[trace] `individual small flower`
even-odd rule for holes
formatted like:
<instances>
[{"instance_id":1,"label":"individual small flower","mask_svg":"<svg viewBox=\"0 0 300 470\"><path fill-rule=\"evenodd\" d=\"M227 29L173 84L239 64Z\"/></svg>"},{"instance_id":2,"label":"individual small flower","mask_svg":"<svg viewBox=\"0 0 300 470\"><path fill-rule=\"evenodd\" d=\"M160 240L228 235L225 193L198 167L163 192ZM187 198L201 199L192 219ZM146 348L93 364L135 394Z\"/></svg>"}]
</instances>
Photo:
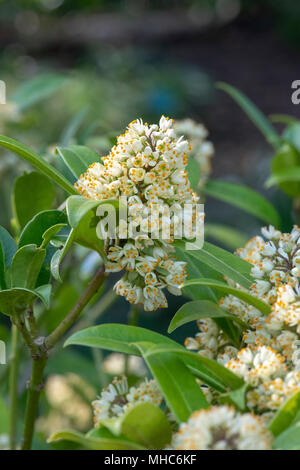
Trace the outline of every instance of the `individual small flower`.
<instances>
[{"instance_id":1,"label":"individual small flower","mask_svg":"<svg viewBox=\"0 0 300 470\"><path fill-rule=\"evenodd\" d=\"M186 278L186 263L177 261L174 255L175 251L172 244L183 224L187 238L199 237L204 213L198 214L195 205L199 198L195 192L191 189L186 168L190 146L182 135L176 136L173 126L173 120L162 116L158 124L149 125L139 120L130 123L125 133L119 136L116 144L108 155L102 158L103 164L96 162L89 167L85 174L80 177L75 186L83 196L97 200L116 199L126 198L128 209L128 218L117 226L114 241L105 232L104 219L98 224L97 233L106 239L105 243L107 255L106 272L117 272L125 270L125 274L115 287L116 293L125 297L131 303L143 305L145 310L149 311L167 307L167 301L163 290L166 289L174 295L180 295L182 285Z\"/></svg>"},{"instance_id":2,"label":"individual small flower","mask_svg":"<svg viewBox=\"0 0 300 470\"><path fill-rule=\"evenodd\" d=\"M237 354L236 358L229 359L224 365L229 369L241 377L247 382L256 385L261 381L263 382L273 377L283 376L286 370L286 367L284 363L284 357L280 355L269 347L263 346L253 348L248 347L240 350Z\"/></svg>"},{"instance_id":3,"label":"individual small flower","mask_svg":"<svg viewBox=\"0 0 300 470\"><path fill-rule=\"evenodd\" d=\"M201 190L208 178L211 173L211 159L214 153L214 147L212 143L207 140L208 132L204 125L197 123L191 119L183 119L185 120L175 121L174 125L174 129L177 136L185 135L188 139L190 143L191 147L191 153L190 151L191 158L195 159L199 165L200 169L200 178L198 184L198 189Z\"/></svg>"},{"instance_id":4,"label":"individual small flower","mask_svg":"<svg viewBox=\"0 0 300 470\"><path fill-rule=\"evenodd\" d=\"M139 403L150 402L157 406L161 404L163 399L160 390L156 381L146 379L136 387L128 388L127 378L123 376L121 379L115 378L109 386L103 390L99 398L92 402L94 417L94 424L97 428L101 422L101 421L112 418L121 416L130 408Z\"/></svg>"},{"instance_id":5,"label":"individual small flower","mask_svg":"<svg viewBox=\"0 0 300 470\"><path fill-rule=\"evenodd\" d=\"M173 437L171 448L177 450L271 450L272 436L263 425L259 418L250 413L242 414L227 406L216 406L209 409L194 412L186 423L180 425L180 429Z\"/></svg>"}]
</instances>

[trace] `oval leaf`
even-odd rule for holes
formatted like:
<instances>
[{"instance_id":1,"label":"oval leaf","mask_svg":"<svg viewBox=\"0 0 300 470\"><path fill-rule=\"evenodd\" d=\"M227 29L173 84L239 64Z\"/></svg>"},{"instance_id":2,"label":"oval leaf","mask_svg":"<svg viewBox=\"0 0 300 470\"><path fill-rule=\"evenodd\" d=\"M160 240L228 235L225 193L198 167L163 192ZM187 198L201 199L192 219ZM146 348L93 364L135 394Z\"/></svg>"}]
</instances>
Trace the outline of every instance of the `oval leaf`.
<instances>
[{"instance_id":1,"label":"oval leaf","mask_svg":"<svg viewBox=\"0 0 300 470\"><path fill-rule=\"evenodd\" d=\"M272 432L274 436L277 436L288 428L294 420L300 409L300 391L298 391L283 404L279 410L278 410L269 426L270 431Z\"/></svg>"},{"instance_id":2,"label":"oval leaf","mask_svg":"<svg viewBox=\"0 0 300 470\"><path fill-rule=\"evenodd\" d=\"M90 450L141 450L145 448L137 444L121 439L114 438L113 436L109 438L107 437L96 437L89 435L85 435L79 432L74 431L70 430L62 430L51 435L48 441L50 443L55 442L60 440L64 440L74 442L79 444L83 447Z\"/></svg>"},{"instance_id":3,"label":"oval leaf","mask_svg":"<svg viewBox=\"0 0 300 470\"><path fill-rule=\"evenodd\" d=\"M217 180L209 180L206 184L203 190L206 195L213 197L233 205L257 217L266 223L271 224L277 227L280 226L280 219L279 215L273 206L262 196L252 189L240 184Z\"/></svg>"},{"instance_id":4,"label":"oval leaf","mask_svg":"<svg viewBox=\"0 0 300 470\"><path fill-rule=\"evenodd\" d=\"M241 290L230 286L224 283L210 279L192 279L187 281L184 285L205 285L216 289L228 294L231 294L237 297L261 311L263 314L268 315L271 311L271 306L258 298L253 296L247 292Z\"/></svg>"},{"instance_id":5,"label":"oval leaf","mask_svg":"<svg viewBox=\"0 0 300 470\"><path fill-rule=\"evenodd\" d=\"M196 321L202 318L210 318L214 319L225 318L229 320L237 323L240 325L246 330L250 328L248 324L234 315L228 313L217 305L212 302L208 300L198 300L185 303L177 312L173 318L170 324L168 329L168 333L172 332L179 327L183 325L192 321Z\"/></svg>"},{"instance_id":6,"label":"oval leaf","mask_svg":"<svg viewBox=\"0 0 300 470\"><path fill-rule=\"evenodd\" d=\"M21 176L15 180L12 199L14 215L21 229L39 212L52 208L55 195L53 185L49 178L41 173L33 171L33 172L28 173Z\"/></svg>"},{"instance_id":7,"label":"oval leaf","mask_svg":"<svg viewBox=\"0 0 300 470\"><path fill-rule=\"evenodd\" d=\"M153 376L157 381L168 405L174 414L179 423L186 421L193 412L203 408L207 408L208 404L195 378L182 361L173 355L161 348L159 354L151 353L153 347L156 347L151 343L141 342L134 344L140 351Z\"/></svg>"},{"instance_id":8,"label":"oval leaf","mask_svg":"<svg viewBox=\"0 0 300 470\"><path fill-rule=\"evenodd\" d=\"M29 163L51 179L61 187L69 194L77 194L76 190L70 182L60 173L52 166L44 160L37 154L21 143L11 138L0 135L0 146L10 150L21 157Z\"/></svg>"},{"instance_id":9,"label":"oval leaf","mask_svg":"<svg viewBox=\"0 0 300 470\"><path fill-rule=\"evenodd\" d=\"M241 285L242 287L249 288L253 281L250 273L252 266L251 264L225 250L207 242L204 242L203 248L199 250L192 250L186 251L190 256L198 260L198 262L206 264L214 270L224 275ZM173 242L175 245L184 250L185 244L182 240Z\"/></svg>"}]
</instances>

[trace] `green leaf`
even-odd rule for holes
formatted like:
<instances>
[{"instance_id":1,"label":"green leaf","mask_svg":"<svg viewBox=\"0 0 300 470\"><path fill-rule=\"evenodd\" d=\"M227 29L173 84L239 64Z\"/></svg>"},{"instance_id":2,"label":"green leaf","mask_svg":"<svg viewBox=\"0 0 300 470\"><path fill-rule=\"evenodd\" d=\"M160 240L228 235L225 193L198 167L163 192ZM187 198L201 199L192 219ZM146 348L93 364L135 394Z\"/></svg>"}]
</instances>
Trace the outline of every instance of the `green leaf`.
<instances>
[{"instance_id":1,"label":"green leaf","mask_svg":"<svg viewBox=\"0 0 300 470\"><path fill-rule=\"evenodd\" d=\"M296 167L300 167L300 152L292 145L288 143L284 143L280 148L272 160L271 167L272 171L271 176L265 183L267 187L269 187L274 184L278 184L280 189L287 194L292 197L297 196L300 192L300 184L297 179L298 175L298 170L297 169L293 178L292 173ZM287 175L284 173L287 172Z\"/></svg>"},{"instance_id":2,"label":"green leaf","mask_svg":"<svg viewBox=\"0 0 300 470\"><path fill-rule=\"evenodd\" d=\"M145 342L162 346L166 350L169 346L172 354L182 351L180 358L185 362L201 380L220 391L224 391L228 387L238 388L243 385L243 381L230 371L214 361L198 354L189 352L181 345L167 337L160 334L144 328L117 324L105 324L94 327L91 327L77 332L65 341L65 346L72 345L80 345L99 348L140 356L142 352L136 347L137 343Z\"/></svg>"},{"instance_id":3,"label":"green leaf","mask_svg":"<svg viewBox=\"0 0 300 470\"><path fill-rule=\"evenodd\" d=\"M35 171L22 175L15 180L12 198L13 209L14 215L21 229L38 213L51 208L53 204L55 195L53 185L49 178L41 173Z\"/></svg>"},{"instance_id":4,"label":"green leaf","mask_svg":"<svg viewBox=\"0 0 300 470\"><path fill-rule=\"evenodd\" d=\"M67 147L57 147L57 153L60 155L64 162L76 178L79 179L82 174L85 173L88 168L91 164L100 160L99 156L96 152L89 148L84 146L76 145L71 145Z\"/></svg>"},{"instance_id":5,"label":"green leaf","mask_svg":"<svg viewBox=\"0 0 300 470\"><path fill-rule=\"evenodd\" d=\"M24 228L20 236L18 245L21 247L30 244L35 244L39 247L45 240L46 236L49 240L49 235L54 232L49 231L47 236L46 232L54 226L65 224L67 223L67 219L66 215L62 212L58 210L47 210L39 213L34 216L32 220L30 220ZM58 228L54 229L54 231Z\"/></svg>"},{"instance_id":6,"label":"green leaf","mask_svg":"<svg viewBox=\"0 0 300 470\"><path fill-rule=\"evenodd\" d=\"M215 87L224 91L232 97L243 110L265 137L268 142L276 148L279 144L280 139L271 123L259 109L240 91L234 87L227 84L223 82L218 82Z\"/></svg>"},{"instance_id":7,"label":"green leaf","mask_svg":"<svg viewBox=\"0 0 300 470\"><path fill-rule=\"evenodd\" d=\"M208 404L202 392L193 375L180 359L161 348L158 354L154 352L155 346L151 343L143 342L135 343L135 345L140 351L153 376L157 381L168 405L175 416L178 422L185 422L194 411L208 407Z\"/></svg>"},{"instance_id":8,"label":"green leaf","mask_svg":"<svg viewBox=\"0 0 300 470\"><path fill-rule=\"evenodd\" d=\"M6 277L5 255L4 252L1 240L0 241L0 289L5 289L7 288Z\"/></svg>"},{"instance_id":9,"label":"green leaf","mask_svg":"<svg viewBox=\"0 0 300 470\"><path fill-rule=\"evenodd\" d=\"M220 403L227 403L236 407L241 411L245 411L246 409L246 393L249 388L249 384L244 384L243 386L235 390L231 390L231 391L225 394L220 394L219 399Z\"/></svg>"},{"instance_id":10,"label":"green leaf","mask_svg":"<svg viewBox=\"0 0 300 470\"><path fill-rule=\"evenodd\" d=\"M219 280L223 279L222 275L205 264L197 262L197 261L194 257L190 256L189 252L175 245L176 257L180 260L187 262L187 268L188 278L199 278L204 277L215 278ZM204 286L192 286L184 288L183 293L194 300L203 299L213 300L211 301L217 302L221 296L214 290L208 287Z\"/></svg>"},{"instance_id":11,"label":"green leaf","mask_svg":"<svg viewBox=\"0 0 300 470\"><path fill-rule=\"evenodd\" d=\"M153 331L144 328L125 325L113 324L105 324L87 328L77 332L67 339L64 345L65 347L71 345L78 345L101 348L113 351L123 352L121 353L136 355L140 356L142 354L139 351L132 343L139 342L150 342L154 344L167 343L183 348L184 348L169 338Z\"/></svg>"},{"instance_id":12,"label":"green leaf","mask_svg":"<svg viewBox=\"0 0 300 470\"><path fill-rule=\"evenodd\" d=\"M220 224L210 223L205 223L205 238L211 238L220 243L226 247L231 250L235 250L238 248L245 246L249 239L244 233L232 227Z\"/></svg>"},{"instance_id":13,"label":"green leaf","mask_svg":"<svg viewBox=\"0 0 300 470\"><path fill-rule=\"evenodd\" d=\"M206 264L214 270L226 276L239 284L245 288L249 288L253 281L250 273L252 266L251 264L243 260L236 255L234 255L229 252L207 242L204 242L203 248L199 250L189 250L188 253L191 257L197 258L198 262ZM186 244L182 240L178 240L173 243L183 250Z\"/></svg>"},{"instance_id":14,"label":"green leaf","mask_svg":"<svg viewBox=\"0 0 300 470\"><path fill-rule=\"evenodd\" d=\"M42 286L35 290L31 290L23 288L14 288L6 290L0 291L0 310L2 313L10 316L19 311L22 311L31 303L38 297L44 303L47 308L49 307L50 294L51 290L51 285L45 285L47 286Z\"/></svg>"},{"instance_id":15,"label":"green leaf","mask_svg":"<svg viewBox=\"0 0 300 470\"><path fill-rule=\"evenodd\" d=\"M269 187L276 185L280 185L282 183L296 182L300 182L300 166L296 167L291 167L286 169L282 169L279 173L275 173L269 177L265 184L268 188Z\"/></svg>"},{"instance_id":16,"label":"green leaf","mask_svg":"<svg viewBox=\"0 0 300 470\"><path fill-rule=\"evenodd\" d=\"M39 274L45 258L46 252L44 249L39 249L36 245L32 244L21 247L15 254L12 261L10 271L11 287L22 287L30 289L34 288Z\"/></svg>"},{"instance_id":17,"label":"green leaf","mask_svg":"<svg viewBox=\"0 0 300 470\"><path fill-rule=\"evenodd\" d=\"M284 431L291 425L300 409L300 391L298 391L286 401L284 403L276 413L271 422L269 426L269 430L273 433L274 436L277 436Z\"/></svg>"},{"instance_id":18,"label":"green leaf","mask_svg":"<svg viewBox=\"0 0 300 470\"><path fill-rule=\"evenodd\" d=\"M170 324L168 329L168 333L172 332L179 327L183 325L192 321L196 321L202 318L211 318L213 319L226 318L231 321L235 322L242 326L245 331L250 328L248 324L239 318L235 315L231 315L214 303L208 300L197 300L195 301L187 302L177 311L172 320Z\"/></svg>"},{"instance_id":19,"label":"green leaf","mask_svg":"<svg viewBox=\"0 0 300 470\"><path fill-rule=\"evenodd\" d=\"M129 409L124 415L119 418L104 420L101 424L108 427L109 430L117 436L121 435L129 440L139 444L149 449L153 449L157 450L162 449L171 442L172 434L170 423L166 416L160 408L152 403L148 402L140 403Z\"/></svg>"},{"instance_id":20,"label":"green leaf","mask_svg":"<svg viewBox=\"0 0 300 470\"><path fill-rule=\"evenodd\" d=\"M11 262L15 253L17 248L14 240L7 230L4 227L0 226L0 241L2 245L3 252L4 254L5 264L7 268L11 265Z\"/></svg>"},{"instance_id":21,"label":"green leaf","mask_svg":"<svg viewBox=\"0 0 300 470\"><path fill-rule=\"evenodd\" d=\"M11 138L0 135L0 146L10 150L21 157L29 163L51 179L61 187L69 194L77 194L77 191L69 181L52 166L44 160L37 154L21 143Z\"/></svg>"},{"instance_id":22,"label":"green leaf","mask_svg":"<svg viewBox=\"0 0 300 470\"><path fill-rule=\"evenodd\" d=\"M72 228L77 227L84 216L89 212L97 207L102 204L111 204L114 208L118 209L120 203L116 200L111 200L109 199L100 201L98 200L93 200L86 198L82 196L72 196L67 199L66 206L67 213L69 222Z\"/></svg>"},{"instance_id":23,"label":"green leaf","mask_svg":"<svg viewBox=\"0 0 300 470\"><path fill-rule=\"evenodd\" d=\"M257 217L266 223L271 224L277 227L280 226L280 219L279 215L273 206L262 196L252 189L243 185L219 180L209 180L203 189L204 193L208 195L235 206Z\"/></svg>"},{"instance_id":24,"label":"green leaf","mask_svg":"<svg viewBox=\"0 0 300 470\"><path fill-rule=\"evenodd\" d=\"M276 438L274 442L273 447L274 449L285 450L300 450L300 421L294 425L285 430L285 431L278 436Z\"/></svg>"},{"instance_id":25,"label":"green leaf","mask_svg":"<svg viewBox=\"0 0 300 470\"><path fill-rule=\"evenodd\" d=\"M74 442L79 444L83 447L90 450L141 450L145 448L134 443L121 438L115 438L112 434L111 437L95 437L91 435L85 435L79 432L71 430L62 430L51 435L48 441L50 443L55 442L60 440L64 440Z\"/></svg>"},{"instance_id":26,"label":"green leaf","mask_svg":"<svg viewBox=\"0 0 300 470\"><path fill-rule=\"evenodd\" d=\"M43 240L41 247L43 247L47 246L54 237L59 233L62 228L67 226L67 224L65 223L59 223L50 227L44 232L42 236Z\"/></svg>"},{"instance_id":27,"label":"green leaf","mask_svg":"<svg viewBox=\"0 0 300 470\"><path fill-rule=\"evenodd\" d=\"M50 266L51 272L53 276L57 281L62 282L60 275L60 265L63 259L70 248L75 239L75 229L72 229L70 232L66 241L62 248L57 250L52 257Z\"/></svg>"},{"instance_id":28,"label":"green leaf","mask_svg":"<svg viewBox=\"0 0 300 470\"><path fill-rule=\"evenodd\" d=\"M223 366L216 361L194 352L189 351L184 348L178 348L178 346L171 345L168 343L162 344L152 345L151 349L147 353L147 357L153 354L159 356L163 353L168 353L177 356L187 365L193 369L198 371L202 374L203 372L216 381L216 382L221 383L224 388L234 390L243 386L244 384L243 380L228 369ZM145 356L142 357L146 360Z\"/></svg>"},{"instance_id":29,"label":"green leaf","mask_svg":"<svg viewBox=\"0 0 300 470\"><path fill-rule=\"evenodd\" d=\"M189 158L187 166L188 177L192 188L195 191L197 191L198 186L201 174L201 171L199 163L193 158Z\"/></svg>"},{"instance_id":30,"label":"green leaf","mask_svg":"<svg viewBox=\"0 0 300 470\"><path fill-rule=\"evenodd\" d=\"M285 122L285 123L289 124L286 128L283 133L283 138L291 144L299 151L300 151L300 122L291 117L290 116L290 120Z\"/></svg>"},{"instance_id":31,"label":"green leaf","mask_svg":"<svg viewBox=\"0 0 300 470\"><path fill-rule=\"evenodd\" d=\"M33 78L27 81L20 86L18 88L11 97L11 100L18 105L19 110L23 111L29 107L39 102L44 99L49 98L53 94L59 90L66 81L66 77L58 74L51 73L47 74L43 74Z\"/></svg>"},{"instance_id":32,"label":"green leaf","mask_svg":"<svg viewBox=\"0 0 300 470\"><path fill-rule=\"evenodd\" d=\"M184 285L205 285L222 291L227 294L231 294L237 297L261 311L263 314L268 315L271 311L270 305L246 292L240 289L232 287L227 284L211 279L193 279L186 281Z\"/></svg>"}]
</instances>

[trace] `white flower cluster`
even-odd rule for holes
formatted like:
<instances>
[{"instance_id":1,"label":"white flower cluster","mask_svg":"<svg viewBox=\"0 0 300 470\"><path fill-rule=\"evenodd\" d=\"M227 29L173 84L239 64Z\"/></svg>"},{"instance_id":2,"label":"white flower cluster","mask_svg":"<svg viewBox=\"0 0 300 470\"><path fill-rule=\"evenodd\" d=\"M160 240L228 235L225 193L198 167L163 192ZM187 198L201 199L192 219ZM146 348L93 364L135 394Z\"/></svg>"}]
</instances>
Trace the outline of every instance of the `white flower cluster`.
<instances>
[{"instance_id":1,"label":"white flower cluster","mask_svg":"<svg viewBox=\"0 0 300 470\"><path fill-rule=\"evenodd\" d=\"M212 171L211 166L211 159L214 153L214 147L212 143L207 140L208 132L204 125L196 122L189 118L184 120L174 121L174 127L175 131L178 136L185 135L188 139L190 143L191 147L191 151L190 156L196 160L199 165L200 169L200 178L198 184L198 189L201 190L208 178Z\"/></svg>"},{"instance_id":2,"label":"white flower cluster","mask_svg":"<svg viewBox=\"0 0 300 470\"><path fill-rule=\"evenodd\" d=\"M145 310L149 311L168 306L163 290L165 286L173 295L181 295L180 287L186 276L186 263L177 261L172 255L174 251L172 244L174 238L184 223L187 238L199 235L195 230L198 226L199 217L203 219L203 214L197 214L196 204L198 197L192 190L189 183L186 167L188 160L189 143L181 137L177 139L172 120L163 116L158 125L149 125L138 120L130 123L125 133L117 138L117 142L108 156L102 158L104 164L97 162L91 165L87 171L74 185L80 193L89 198L102 200L126 198L128 209L126 228L118 226L115 240L108 239L106 272L117 272L125 269L127 274L115 285L116 293L125 297L131 303L144 305ZM183 208L186 203L190 208L189 212Z\"/></svg>"},{"instance_id":3,"label":"white flower cluster","mask_svg":"<svg viewBox=\"0 0 300 470\"><path fill-rule=\"evenodd\" d=\"M111 418L122 416L130 408L137 404L145 402L150 402L158 406L160 405L163 399L160 390L156 381L146 379L136 387L131 387L129 390L127 379L126 377L122 377L121 379L115 378L111 384L107 388L103 390L99 398L92 402L94 417L94 424L97 428L102 421Z\"/></svg>"},{"instance_id":4,"label":"white flower cluster","mask_svg":"<svg viewBox=\"0 0 300 470\"><path fill-rule=\"evenodd\" d=\"M173 437L172 443L171 447L176 450L270 450L272 441L271 435L263 425L259 418L249 413L243 414L237 413L234 409L227 406L216 406L209 409L194 412L186 423L180 425L180 429Z\"/></svg>"},{"instance_id":5,"label":"white flower cluster","mask_svg":"<svg viewBox=\"0 0 300 470\"><path fill-rule=\"evenodd\" d=\"M225 344L225 336L216 326L212 320L198 322L200 331L195 338L186 338L186 348L197 350L202 354L215 358L250 384L252 388L247 394L248 406L260 412L266 412L277 409L286 399L300 389L300 292L299 288L300 272L300 230L297 226L289 233L282 233L271 226L262 230L263 237L257 236L250 240L244 248L237 251L240 257L253 264L251 272L254 281L249 290L251 294L271 305L271 313L267 316L262 314L258 309L231 295L227 296L220 301L220 307L246 321L249 325L249 329L243 332L242 346L247 346L239 351L235 347Z\"/></svg>"}]
</instances>

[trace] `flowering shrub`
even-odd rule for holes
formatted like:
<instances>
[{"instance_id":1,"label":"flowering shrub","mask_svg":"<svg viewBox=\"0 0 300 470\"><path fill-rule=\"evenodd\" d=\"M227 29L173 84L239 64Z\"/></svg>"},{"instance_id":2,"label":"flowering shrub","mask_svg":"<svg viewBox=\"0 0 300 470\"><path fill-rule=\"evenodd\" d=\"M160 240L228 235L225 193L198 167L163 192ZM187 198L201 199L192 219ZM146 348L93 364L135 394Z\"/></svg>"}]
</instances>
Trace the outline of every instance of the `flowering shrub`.
<instances>
[{"instance_id":1,"label":"flowering shrub","mask_svg":"<svg viewBox=\"0 0 300 470\"><path fill-rule=\"evenodd\" d=\"M119 136L108 155L102 157L94 150L83 145L58 146L50 162L12 138L0 136L0 147L14 153L38 170L19 176L13 188L13 217L11 233L0 227L0 311L11 322L9 416L0 422L0 447L30 449L34 436L44 435L49 446L60 446L100 450L188 449L241 450L299 449L300 359L300 230L296 225L285 233L279 213L264 197L245 186L209 178L213 149L204 126L189 119L177 122L162 116L158 124L149 125L139 120L130 123L125 133ZM199 222L205 215L195 207L205 194L241 208L269 225L234 254L205 240L202 248L187 242L201 236ZM236 90L223 83L222 88L233 96L260 127L276 151L270 184L276 184L296 200L300 192L297 181L290 187L291 167L281 174L282 155L288 148L300 155L288 132L279 137L265 117ZM169 326L168 334L185 324L197 322L198 332L181 344L169 336L138 326L140 310L151 312L168 307L168 294L184 297ZM130 307L128 324L98 323L99 316L116 301L116 294L125 297ZM25 347L31 358L32 370L24 413L19 413L20 379L20 364L28 371L27 356L21 349ZM229 239L244 240L245 234L217 224L207 227L216 240ZM79 345L92 348L94 362L67 348L64 353L69 365L61 366L60 347L64 338L64 346ZM119 218L112 231L107 229L106 211L121 215L125 197L128 208L125 218ZM43 411L38 413L45 372L49 375L46 379ZM0 415L7 416L6 404L0 400ZM103 359L101 350L111 351L110 355ZM23 429L22 440L19 434L20 423ZM78 365L77 373L68 372ZM187 223L188 231L179 231ZM290 154L284 165L289 167ZM60 188L56 193L52 183Z\"/></svg>"}]
</instances>

